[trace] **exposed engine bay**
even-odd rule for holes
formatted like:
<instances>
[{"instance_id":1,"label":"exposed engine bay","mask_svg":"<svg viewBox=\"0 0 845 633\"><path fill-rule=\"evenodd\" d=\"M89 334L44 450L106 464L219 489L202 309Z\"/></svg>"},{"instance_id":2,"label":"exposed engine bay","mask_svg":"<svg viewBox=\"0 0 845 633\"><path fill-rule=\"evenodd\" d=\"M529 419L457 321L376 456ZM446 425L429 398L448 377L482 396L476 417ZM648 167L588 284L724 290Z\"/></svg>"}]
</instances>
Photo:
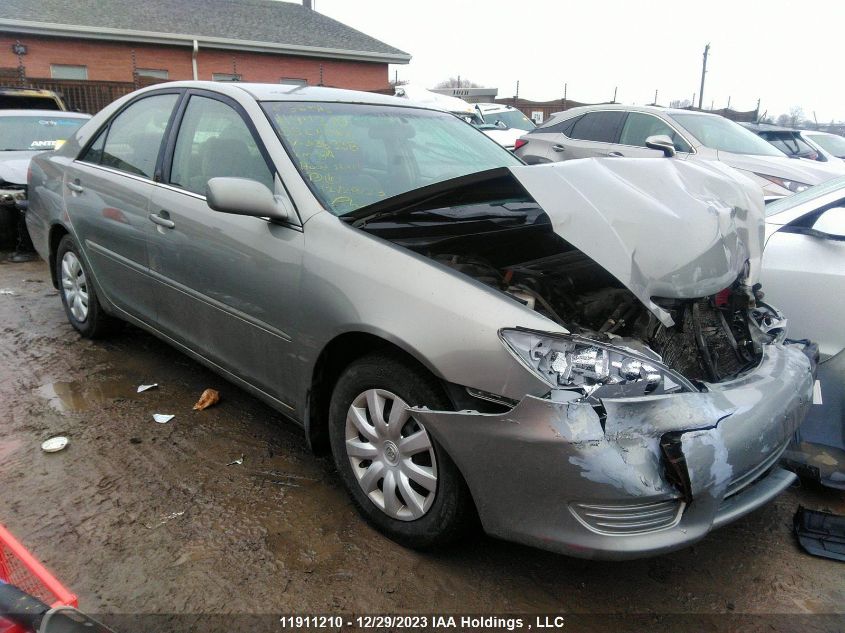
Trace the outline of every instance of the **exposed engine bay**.
<instances>
[{"instance_id":1,"label":"exposed engine bay","mask_svg":"<svg viewBox=\"0 0 845 633\"><path fill-rule=\"evenodd\" d=\"M577 334L599 341L636 349L651 357L658 353L663 363L692 382L717 382L731 379L756 366L762 357L762 345L776 339L786 323L777 311L763 303L761 290L744 285L740 278L716 295L693 299L651 299L670 314L675 324L667 328L636 296L603 267L555 233L541 206L526 198L472 203L446 207L406 209L392 216L391 220L366 221L366 230L408 248L498 290Z\"/></svg>"},{"instance_id":2,"label":"exposed engine bay","mask_svg":"<svg viewBox=\"0 0 845 633\"><path fill-rule=\"evenodd\" d=\"M777 312L757 300L763 294L739 283L715 296L692 300L660 299L656 302L671 313L675 325L667 328L628 290L617 283L597 264L577 249L559 254L498 267L474 254L432 254L433 259L503 292L575 333L600 341L621 341L634 348L639 340L662 357L664 363L690 380L716 382L730 379L755 366L759 361L763 344L773 341L782 319Z\"/></svg>"}]
</instances>

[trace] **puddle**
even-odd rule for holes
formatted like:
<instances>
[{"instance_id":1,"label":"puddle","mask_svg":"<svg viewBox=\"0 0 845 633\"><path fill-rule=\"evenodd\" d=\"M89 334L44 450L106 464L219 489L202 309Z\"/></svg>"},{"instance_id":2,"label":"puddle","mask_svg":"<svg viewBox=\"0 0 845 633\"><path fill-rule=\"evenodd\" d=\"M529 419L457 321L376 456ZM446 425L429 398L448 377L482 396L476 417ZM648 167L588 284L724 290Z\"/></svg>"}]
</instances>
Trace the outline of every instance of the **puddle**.
<instances>
[{"instance_id":1,"label":"puddle","mask_svg":"<svg viewBox=\"0 0 845 633\"><path fill-rule=\"evenodd\" d=\"M48 400L51 407L60 412L73 412L86 411L112 402L118 399L132 398L135 394L135 386L127 381L87 382L74 381L72 382L57 382L44 384L36 390L39 395Z\"/></svg>"}]
</instances>

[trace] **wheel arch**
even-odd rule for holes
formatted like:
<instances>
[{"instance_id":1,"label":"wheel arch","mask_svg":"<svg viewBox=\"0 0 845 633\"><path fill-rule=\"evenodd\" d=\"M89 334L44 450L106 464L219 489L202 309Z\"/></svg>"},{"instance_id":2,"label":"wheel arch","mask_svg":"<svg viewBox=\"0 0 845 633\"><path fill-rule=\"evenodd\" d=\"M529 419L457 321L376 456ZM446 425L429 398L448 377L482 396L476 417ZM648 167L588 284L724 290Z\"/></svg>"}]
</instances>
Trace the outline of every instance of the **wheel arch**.
<instances>
[{"instance_id":1,"label":"wheel arch","mask_svg":"<svg viewBox=\"0 0 845 633\"><path fill-rule=\"evenodd\" d=\"M55 223L50 227L48 237L48 247L49 257L48 261L52 284L57 290L59 286L56 268L56 256L59 244L64 236L71 233L65 226L60 223Z\"/></svg>"},{"instance_id":2,"label":"wheel arch","mask_svg":"<svg viewBox=\"0 0 845 633\"><path fill-rule=\"evenodd\" d=\"M330 451L328 432L328 409L333 389L343 370L356 360L372 353L379 352L393 354L417 366L432 376L441 386L445 397L451 399L445 382L431 366L417 355L400 344L376 333L361 331L348 331L335 336L322 349L313 367L306 397L304 428L309 448L318 455L326 454Z\"/></svg>"}]
</instances>

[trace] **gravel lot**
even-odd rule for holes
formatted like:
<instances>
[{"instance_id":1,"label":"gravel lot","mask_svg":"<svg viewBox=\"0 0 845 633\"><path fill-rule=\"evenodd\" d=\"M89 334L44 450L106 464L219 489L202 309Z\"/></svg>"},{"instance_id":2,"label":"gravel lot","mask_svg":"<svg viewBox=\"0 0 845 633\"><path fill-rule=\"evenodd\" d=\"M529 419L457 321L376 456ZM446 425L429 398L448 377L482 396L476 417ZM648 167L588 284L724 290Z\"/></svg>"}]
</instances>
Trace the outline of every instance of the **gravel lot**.
<instances>
[{"instance_id":1,"label":"gravel lot","mask_svg":"<svg viewBox=\"0 0 845 633\"><path fill-rule=\"evenodd\" d=\"M0 270L0 292L0 519L80 597L81 608L93 613L376 613L380 612L567 613L590 631L634 627L634 619L592 620L584 614L668 614L648 617L649 630L671 629L671 614L707 614L714 630L757 630L757 626L739 626L743 614L774 614L758 630L791 630L794 614L839 614L803 620L803 630L841 630L845 608L845 567L840 563L811 557L798 549L791 534L792 517L799 504L845 514L845 495L809 486L792 488L767 507L713 534L692 548L658 558L624 563L593 562L566 558L479 535L446 551L422 554L401 548L363 524L342 490L328 458L315 458L307 451L301 431L272 410L147 334L127 325L102 342L81 340L67 323L45 263L8 264L4 254ZM202 413L190 409L207 386L221 391L222 403ZM71 438L67 450L45 455L39 448L42 441L60 433ZM152 413L176 414L169 424L154 424ZM136 395L137 384L157 382L160 388ZM243 465L226 465L243 456Z\"/></svg>"}]
</instances>

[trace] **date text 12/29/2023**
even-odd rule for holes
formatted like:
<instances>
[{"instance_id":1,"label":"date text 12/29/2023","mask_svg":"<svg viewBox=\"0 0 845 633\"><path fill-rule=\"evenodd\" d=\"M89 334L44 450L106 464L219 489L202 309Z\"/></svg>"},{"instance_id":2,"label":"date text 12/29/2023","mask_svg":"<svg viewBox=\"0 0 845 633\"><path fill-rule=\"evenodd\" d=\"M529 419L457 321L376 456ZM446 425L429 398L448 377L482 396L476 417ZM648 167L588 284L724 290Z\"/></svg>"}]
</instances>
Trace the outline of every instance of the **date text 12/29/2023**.
<instances>
[{"instance_id":1,"label":"date text 12/29/2023","mask_svg":"<svg viewBox=\"0 0 845 633\"><path fill-rule=\"evenodd\" d=\"M327 629L332 630L345 629L377 630L416 629L440 629L500 631L515 631L561 629L565 627L565 618L560 615L549 615L535 616L531 618L491 615L382 615L341 616L337 615L286 615L279 618L280 628L303 629Z\"/></svg>"}]
</instances>

